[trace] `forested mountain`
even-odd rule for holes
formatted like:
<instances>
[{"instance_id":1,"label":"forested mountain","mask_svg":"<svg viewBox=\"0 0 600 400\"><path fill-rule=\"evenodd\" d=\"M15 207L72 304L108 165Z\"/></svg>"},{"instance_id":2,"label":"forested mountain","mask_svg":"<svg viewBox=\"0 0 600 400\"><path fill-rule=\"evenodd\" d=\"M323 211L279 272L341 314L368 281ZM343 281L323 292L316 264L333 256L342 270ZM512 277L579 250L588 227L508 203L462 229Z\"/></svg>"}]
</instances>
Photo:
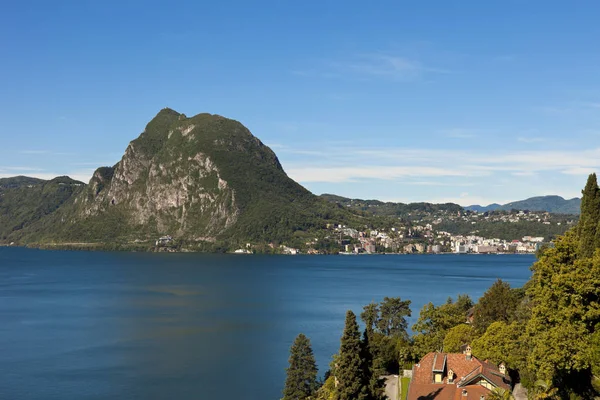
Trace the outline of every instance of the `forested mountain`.
<instances>
[{"instance_id":1,"label":"forested mountain","mask_svg":"<svg viewBox=\"0 0 600 400\"><path fill-rule=\"evenodd\" d=\"M16 238L20 233L55 211L73 197L82 192L85 185L68 177L58 177L51 180L45 180L20 176L18 177L0 179L0 241L6 240L10 237Z\"/></svg>"},{"instance_id":2,"label":"forested mountain","mask_svg":"<svg viewBox=\"0 0 600 400\"><path fill-rule=\"evenodd\" d=\"M517 210L544 211L560 214L579 214L581 198L575 198L566 200L560 196L552 195L547 196L542 196L532 197L524 200L511 202L503 205L495 203L487 206L473 205L465 207L465 210L477 211L480 212L502 210L508 211L513 209Z\"/></svg>"},{"instance_id":3,"label":"forested mountain","mask_svg":"<svg viewBox=\"0 0 600 400\"><path fill-rule=\"evenodd\" d=\"M330 202L339 204L349 209L363 212L374 215L380 216L393 217L406 216L411 213L438 213L442 212L451 213L456 213L464 209L458 204L451 203L437 204L424 202L408 203L383 202L378 200L372 200L352 199L331 194L322 194L320 197Z\"/></svg>"},{"instance_id":4,"label":"forested mountain","mask_svg":"<svg viewBox=\"0 0 600 400\"><path fill-rule=\"evenodd\" d=\"M201 114L189 118L166 107L150 121L141 135L130 143L120 161L115 166L98 168L87 186L75 192L71 190L58 197L40 212L29 212L27 217L20 218L21 201L39 200L37 194L27 192L27 185L39 186L40 182L30 178L13 178L5 181L4 186L16 187L4 202L2 231L6 239L23 243L86 243L97 244L152 243L158 236L169 235L192 245L205 246L221 243L239 245L248 242L277 242L288 239L296 232L308 232L324 227L328 222L349 223L361 220L360 216L316 196L288 177L275 154L240 123L217 115Z\"/></svg>"}]
</instances>

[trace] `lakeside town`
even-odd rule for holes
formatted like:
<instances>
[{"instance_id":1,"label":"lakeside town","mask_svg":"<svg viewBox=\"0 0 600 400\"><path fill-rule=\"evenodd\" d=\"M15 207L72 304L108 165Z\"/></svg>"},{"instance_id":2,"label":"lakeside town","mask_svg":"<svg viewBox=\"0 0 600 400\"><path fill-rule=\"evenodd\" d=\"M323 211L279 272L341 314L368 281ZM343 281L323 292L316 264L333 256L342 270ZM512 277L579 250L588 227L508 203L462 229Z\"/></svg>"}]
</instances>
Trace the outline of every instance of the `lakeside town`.
<instances>
[{"instance_id":1,"label":"lakeside town","mask_svg":"<svg viewBox=\"0 0 600 400\"><path fill-rule=\"evenodd\" d=\"M378 227L361 229L340 224L329 224L323 232L311 239L302 243L269 245L272 252L291 255L304 254L444 254L452 253L461 254L534 254L545 244L551 243L557 233L562 233L577 222L577 216L554 214L548 212L512 211L481 212L472 211L450 212L446 210L438 210L434 212L414 212L397 219L398 223L391 223L388 219ZM233 253L250 254L254 252L254 246L248 242L245 248L236 249ZM516 232L512 237L504 231L507 226L517 228L510 230ZM498 233L494 235L480 233L478 226L482 226L485 233ZM552 232L542 237L539 232Z\"/></svg>"}]
</instances>

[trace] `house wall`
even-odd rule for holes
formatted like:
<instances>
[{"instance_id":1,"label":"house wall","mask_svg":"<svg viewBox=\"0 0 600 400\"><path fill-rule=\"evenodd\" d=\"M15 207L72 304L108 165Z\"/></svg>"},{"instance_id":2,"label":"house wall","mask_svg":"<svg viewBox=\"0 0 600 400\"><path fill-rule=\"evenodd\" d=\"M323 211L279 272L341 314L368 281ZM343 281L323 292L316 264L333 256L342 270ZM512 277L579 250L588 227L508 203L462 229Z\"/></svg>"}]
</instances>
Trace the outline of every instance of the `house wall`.
<instances>
[{"instance_id":1,"label":"house wall","mask_svg":"<svg viewBox=\"0 0 600 400\"><path fill-rule=\"evenodd\" d=\"M480 379L480 381L478 382L481 386L485 387L490 390L493 390L494 388L494 386L486 380L484 379Z\"/></svg>"}]
</instances>

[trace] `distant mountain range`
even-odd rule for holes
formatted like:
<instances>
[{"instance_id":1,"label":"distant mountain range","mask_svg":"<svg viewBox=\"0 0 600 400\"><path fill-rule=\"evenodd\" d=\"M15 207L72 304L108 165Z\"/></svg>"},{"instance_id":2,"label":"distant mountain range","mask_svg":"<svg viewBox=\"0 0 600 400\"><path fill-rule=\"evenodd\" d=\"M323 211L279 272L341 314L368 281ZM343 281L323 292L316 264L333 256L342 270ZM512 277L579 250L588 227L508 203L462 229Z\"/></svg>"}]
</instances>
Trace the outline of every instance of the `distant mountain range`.
<instances>
[{"instance_id":1,"label":"distant mountain range","mask_svg":"<svg viewBox=\"0 0 600 400\"><path fill-rule=\"evenodd\" d=\"M564 199L563 197L554 195L549 195L547 196L542 196L532 197L524 200L511 202L503 205L495 203L486 206L474 205L463 207L466 210L481 212L503 210L508 211L514 209L518 210L543 211L560 214L579 214L581 198Z\"/></svg>"}]
</instances>

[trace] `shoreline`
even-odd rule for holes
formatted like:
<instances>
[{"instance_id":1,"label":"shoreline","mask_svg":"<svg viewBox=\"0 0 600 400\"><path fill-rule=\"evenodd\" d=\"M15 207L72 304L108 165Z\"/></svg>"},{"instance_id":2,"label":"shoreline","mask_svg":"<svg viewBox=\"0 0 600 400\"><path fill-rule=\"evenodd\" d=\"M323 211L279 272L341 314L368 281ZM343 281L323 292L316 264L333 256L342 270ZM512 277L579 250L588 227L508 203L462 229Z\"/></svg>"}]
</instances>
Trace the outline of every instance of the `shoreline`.
<instances>
[{"instance_id":1,"label":"shoreline","mask_svg":"<svg viewBox=\"0 0 600 400\"><path fill-rule=\"evenodd\" d=\"M186 249L174 250L176 249L162 250L143 248L137 248L118 246L113 246L102 243L71 243L67 244L54 244L32 245L8 244L0 244L0 248L17 248L41 250L54 251L78 251L111 252L130 252L153 253L173 253L178 254L185 253L208 254L218 254L243 256L262 255L285 256L367 256L437 256L441 255L446 256L457 256L461 255L468 256L497 256L510 255L535 256L535 253L460 253L450 252L428 253L346 253L342 252L336 253L308 254L309 253L291 254L262 252L250 253L220 252L201 251Z\"/></svg>"}]
</instances>

